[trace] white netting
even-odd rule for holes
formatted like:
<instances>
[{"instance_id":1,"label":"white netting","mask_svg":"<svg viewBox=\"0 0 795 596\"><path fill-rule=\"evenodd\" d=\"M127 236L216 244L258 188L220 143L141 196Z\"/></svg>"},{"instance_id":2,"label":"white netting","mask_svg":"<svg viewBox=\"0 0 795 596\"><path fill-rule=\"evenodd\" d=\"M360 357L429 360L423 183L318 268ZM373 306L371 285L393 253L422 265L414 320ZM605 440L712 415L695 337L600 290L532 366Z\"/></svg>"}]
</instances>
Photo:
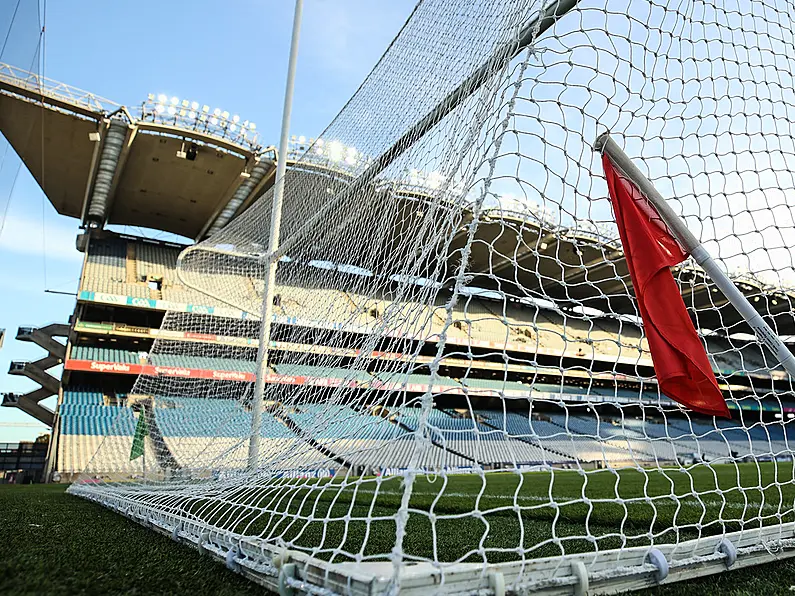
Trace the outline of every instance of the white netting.
<instances>
[{"instance_id":1,"label":"white netting","mask_svg":"<svg viewBox=\"0 0 795 596\"><path fill-rule=\"evenodd\" d=\"M267 194L218 234L181 254L177 276L163 283L191 304L215 307L215 314L169 311L149 359L163 370L139 378L125 408L72 492L142 507L151 518L171 514L235 539L246 538L336 562L388 561L396 571L413 562L430 561L441 574L453 562L493 563L664 544L795 521L789 410L795 408L791 380L753 338L739 314L692 263L674 272L734 417L730 421L694 415L659 393L593 140L608 129L781 336L795 335L788 284L793 280L792 242L795 237L793 122L795 47L789 1L595 0L557 3L556 14L533 1L427 0L421 3L365 82L329 127L287 172L273 320L262 395L254 395L259 321L267 268L271 194ZM254 401L264 400L257 461L248 460ZM143 456L130 460L134 427L145 427ZM177 377L179 368L214 372L205 378ZM533 580L523 571L515 585Z\"/></svg>"}]
</instances>

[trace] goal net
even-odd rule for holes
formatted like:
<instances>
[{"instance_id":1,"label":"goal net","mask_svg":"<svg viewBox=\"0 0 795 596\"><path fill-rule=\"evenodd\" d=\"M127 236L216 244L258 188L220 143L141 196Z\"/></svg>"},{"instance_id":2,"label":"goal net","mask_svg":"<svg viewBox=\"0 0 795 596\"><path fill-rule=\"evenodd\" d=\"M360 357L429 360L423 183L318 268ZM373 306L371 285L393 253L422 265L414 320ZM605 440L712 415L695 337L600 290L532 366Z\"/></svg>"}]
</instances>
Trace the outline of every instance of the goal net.
<instances>
[{"instance_id":1,"label":"goal net","mask_svg":"<svg viewBox=\"0 0 795 596\"><path fill-rule=\"evenodd\" d=\"M184 251L168 287L179 287L192 307L170 310L149 356L160 363L157 374L141 376L89 466L71 489L220 557L231 567L267 584L314 593L542 592L579 593L642 587L795 553L795 465L789 443L793 382L718 288L692 260L672 270L732 418L697 415L660 392L594 140L608 130L781 338L795 337L791 298L795 231L794 40L791 3L681 0L482 1L423 0L346 106L316 140L296 140L285 182L280 249L268 255L272 191L214 236ZM264 299L271 306L266 345L260 345ZM278 262L275 286L266 287L270 260Z\"/></svg>"}]
</instances>

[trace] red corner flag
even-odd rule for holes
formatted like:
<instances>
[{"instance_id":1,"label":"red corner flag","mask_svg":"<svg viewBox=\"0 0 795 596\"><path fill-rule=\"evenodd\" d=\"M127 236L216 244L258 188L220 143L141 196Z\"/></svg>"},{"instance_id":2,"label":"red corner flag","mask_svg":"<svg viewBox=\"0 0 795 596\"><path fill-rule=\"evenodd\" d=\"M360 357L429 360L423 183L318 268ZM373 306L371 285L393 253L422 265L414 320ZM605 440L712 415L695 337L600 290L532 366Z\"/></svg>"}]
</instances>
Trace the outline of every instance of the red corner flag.
<instances>
[{"instance_id":1,"label":"red corner flag","mask_svg":"<svg viewBox=\"0 0 795 596\"><path fill-rule=\"evenodd\" d=\"M607 154L603 156L603 165L614 212L652 357L661 392L685 406L703 414L731 417L708 360L703 346L688 315L678 287L669 268L685 260L687 255L671 235L641 191L614 166Z\"/></svg>"}]
</instances>

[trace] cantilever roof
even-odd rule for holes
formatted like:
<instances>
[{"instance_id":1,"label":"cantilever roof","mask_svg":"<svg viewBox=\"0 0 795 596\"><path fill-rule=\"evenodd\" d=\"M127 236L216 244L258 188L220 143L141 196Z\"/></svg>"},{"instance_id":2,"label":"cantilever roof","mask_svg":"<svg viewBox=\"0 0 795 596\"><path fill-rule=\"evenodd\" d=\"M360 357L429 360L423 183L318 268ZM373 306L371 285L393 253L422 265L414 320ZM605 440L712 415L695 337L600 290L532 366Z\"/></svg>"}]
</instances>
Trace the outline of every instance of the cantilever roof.
<instances>
[{"instance_id":1,"label":"cantilever roof","mask_svg":"<svg viewBox=\"0 0 795 596\"><path fill-rule=\"evenodd\" d=\"M246 176L260 160L269 167L253 194L269 183L273 167L272 151L262 150L251 132L246 136L229 120L213 125L189 126L181 118L156 117L155 112L144 107L131 110L105 99L0 63L0 130L40 185L58 213L84 220L95 189L98 166L105 153L108 130L112 122L124 124L124 140L111 165L113 173L104 223L141 226L170 232L191 238L201 238L235 194L249 180ZM196 143L195 161L177 156L192 143Z\"/></svg>"}]
</instances>

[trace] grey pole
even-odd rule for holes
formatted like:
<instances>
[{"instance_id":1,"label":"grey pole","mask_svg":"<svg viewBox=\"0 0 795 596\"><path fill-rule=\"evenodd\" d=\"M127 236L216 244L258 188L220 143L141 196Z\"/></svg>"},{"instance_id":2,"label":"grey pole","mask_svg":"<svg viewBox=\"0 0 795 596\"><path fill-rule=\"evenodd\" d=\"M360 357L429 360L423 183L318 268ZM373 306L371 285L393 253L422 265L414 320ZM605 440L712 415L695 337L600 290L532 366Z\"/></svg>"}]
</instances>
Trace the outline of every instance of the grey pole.
<instances>
[{"instance_id":1,"label":"grey pole","mask_svg":"<svg viewBox=\"0 0 795 596\"><path fill-rule=\"evenodd\" d=\"M609 156L614 165L623 173L626 178L633 182L654 207L658 214L685 251L690 254L754 331L759 341L773 353L790 376L795 380L795 357L725 273L721 269L711 256L687 227L685 223L673 210L648 179L635 165L608 133L602 133L594 143L594 149Z\"/></svg>"},{"instance_id":2,"label":"grey pole","mask_svg":"<svg viewBox=\"0 0 795 596\"><path fill-rule=\"evenodd\" d=\"M283 114L275 185L274 189L268 247L269 254L275 253L279 246L280 229L288 147L291 112L301 23L303 0L296 0L283 110ZM262 421L264 386L264 380L268 370L268 356L273 310L273 298L276 281L276 274L278 259L269 259L267 267L267 274L264 288L261 315L261 327L259 337L259 348L257 356L257 374L252 401L252 419L248 458L249 469L256 469L259 452L260 432Z\"/></svg>"}]
</instances>

